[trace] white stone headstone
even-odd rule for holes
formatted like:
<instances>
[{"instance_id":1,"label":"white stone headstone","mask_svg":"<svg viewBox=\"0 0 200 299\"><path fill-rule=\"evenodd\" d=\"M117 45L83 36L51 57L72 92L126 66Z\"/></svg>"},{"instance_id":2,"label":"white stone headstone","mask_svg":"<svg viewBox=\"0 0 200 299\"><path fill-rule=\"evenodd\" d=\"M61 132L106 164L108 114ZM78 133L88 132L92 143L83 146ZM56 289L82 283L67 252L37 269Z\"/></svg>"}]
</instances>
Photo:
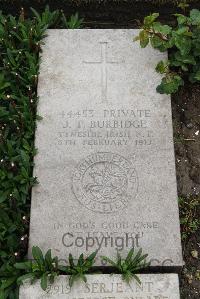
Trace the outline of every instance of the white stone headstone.
<instances>
[{"instance_id":1,"label":"white stone headstone","mask_svg":"<svg viewBox=\"0 0 200 299\"><path fill-rule=\"evenodd\" d=\"M153 266L182 266L182 260L175 170L170 97L156 93L156 87L161 79L155 70L155 64L167 56L154 50L150 47L143 49L132 39L138 34L138 30L82 30L48 30L48 36L45 40L40 71L38 92L39 96L38 114L44 118L38 123L35 142L39 152L35 159L34 175L38 177L39 185L33 188L31 209L30 246L37 245L45 252L50 248L62 259L66 258L70 252L77 257L82 253L88 254L99 248L98 256L105 255L112 257L116 256L116 249L125 254L132 246L137 250L140 246L148 254ZM101 265L99 257L96 264Z\"/></svg>"},{"instance_id":2,"label":"white stone headstone","mask_svg":"<svg viewBox=\"0 0 200 299\"><path fill-rule=\"evenodd\" d=\"M82 282L78 281L70 288L69 286L68 277L64 276L60 276L56 279L54 284L49 286L45 292L41 289L39 281L32 285L26 282L20 289L20 293L19 298L22 299L180 299L178 277L176 274L143 274L139 276L142 284L138 284L135 280L131 281L129 285L122 280L120 275L88 275L86 285Z\"/></svg>"}]
</instances>

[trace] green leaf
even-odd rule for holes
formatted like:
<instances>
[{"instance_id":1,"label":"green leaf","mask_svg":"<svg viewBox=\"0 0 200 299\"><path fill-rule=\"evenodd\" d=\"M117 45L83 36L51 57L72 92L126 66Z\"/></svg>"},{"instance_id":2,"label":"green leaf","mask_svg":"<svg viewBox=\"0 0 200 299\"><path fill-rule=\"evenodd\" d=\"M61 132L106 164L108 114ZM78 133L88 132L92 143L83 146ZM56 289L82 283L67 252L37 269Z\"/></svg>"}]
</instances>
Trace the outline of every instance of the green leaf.
<instances>
[{"instance_id":1,"label":"green leaf","mask_svg":"<svg viewBox=\"0 0 200 299\"><path fill-rule=\"evenodd\" d=\"M75 266L72 254L70 252L69 257L69 263L72 268Z\"/></svg>"},{"instance_id":2,"label":"green leaf","mask_svg":"<svg viewBox=\"0 0 200 299\"><path fill-rule=\"evenodd\" d=\"M167 62L161 61L157 64L156 68L156 72L161 73L159 74L163 74L167 72L168 70L168 68L169 64L167 60Z\"/></svg>"},{"instance_id":3,"label":"green leaf","mask_svg":"<svg viewBox=\"0 0 200 299\"><path fill-rule=\"evenodd\" d=\"M15 263L14 265L16 269L26 270L31 271L32 267L32 262L30 261L25 261L27 262Z\"/></svg>"},{"instance_id":4,"label":"green leaf","mask_svg":"<svg viewBox=\"0 0 200 299\"><path fill-rule=\"evenodd\" d=\"M195 82L200 81L200 68L199 70L195 71L197 72L191 73L189 78L190 82L195 83Z\"/></svg>"},{"instance_id":5,"label":"green leaf","mask_svg":"<svg viewBox=\"0 0 200 299\"><path fill-rule=\"evenodd\" d=\"M97 250L91 254L87 257L87 260L91 261L95 261L94 260L96 256L98 251Z\"/></svg>"},{"instance_id":6,"label":"green leaf","mask_svg":"<svg viewBox=\"0 0 200 299\"><path fill-rule=\"evenodd\" d=\"M77 265L81 267L82 265L83 267L84 261L84 256L85 255L81 254L78 260L78 264Z\"/></svg>"},{"instance_id":7,"label":"green leaf","mask_svg":"<svg viewBox=\"0 0 200 299\"><path fill-rule=\"evenodd\" d=\"M182 55L186 55L190 52L192 44L191 39L187 37L185 37L181 35L179 36L180 35L175 35L174 40L176 46L180 51Z\"/></svg>"},{"instance_id":8,"label":"green leaf","mask_svg":"<svg viewBox=\"0 0 200 299\"><path fill-rule=\"evenodd\" d=\"M192 34L190 31L190 27L188 26L181 26L179 27L175 30L172 32L173 36L179 35L180 36L190 36L191 38Z\"/></svg>"},{"instance_id":9,"label":"green leaf","mask_svg":"<svg viewBox=\"0 0 200 299\"><path fill-rule=\"evenodd\" d=\"M52 263L51 249L49 249L45 255L45 262L46 262L49 267Z\"/></svg>"},{"instance_id":10,"label":"green leaf","mask_svg":"<svg viewBox=\"0 0 200 299\"><path fill-rule=\"evenodd\" d=\"M143 259L142 254L142 249L141 247L135 256L132 261L132 265L137 266L137 264L138 264L141 262L139 261Z\"/></svg>"},{"instance_id":11,"label":"green leaf","mask_svg":"<svg viewBox=\"0 0 200 299\"><path fill-rule=\"evenodd\" d=\"M122 280L123 280L127 283L129 284L132 278L133 278L133 274L128 270L127 271L122 273Z\"/></svg>"},{"instance_id":12,"label":"green leaf","mask_svg":"<svg viewBox=\"0 0 200 299\"><path fill-rule=\"evenodd\" d=\"M197 81L200 81L200 70L198 71L197 71L194 77Z\"/></svg>"},{"instance_id":13,"label":"green leaf","mask_svg":"<svg viewBox=\"0 0 200 299\"><path fill-rule=\"evenodd\" d=\"M132 274L134 279L141 285L141 281L138 276L139 275L134 274Z\"/></svg>"},{"instance_id":14,"label":"green leaf","mask_svg":"<svg viewBox=\"0 0 200 299\"><path fill-rule=\"evenodd\" d=\"M144 28L150 28L154 21L159 17L159 13L154 13L144 18Z\"/></svg>"},{"instance_id":15,"label":"green leaf","mask_svg":"<svg viewBox=\"0 0 200 299\"><path fill-rule=\"evenodd\" d=\"M142 32L141 30L139 34L140 44L142 48L144 48L148 45L149 41L149 35L147 31L146 30L142 30Z\"/></svg>"},{"instance_id":16,"label":"green leaf","mask_svg":"<svg viewBox=\"0 0 200 299\"><path fill-rule=\"evenodd\" d=\"M66 27L70 29L75 29L80 28L82 27L83 19L79 19L79 16L77 12L76 14L72 15L67 23L65 19L64 20L64 24L68 25Z\"/></svg>"},{"instance_id":17,"label":"green leaf","mask_svg":"<svg viewBox=\"0 0 200 299\"><path fill-rule=\"evenodd\" d=\"M78 279L79 276L77 275L71 275L69 278L69 286L72 287L76 279Z\"/></svg>"},{"instance_id":18,"label":"green leaf","mask_svg":"<svg viewBox=\"0 0 200 299\"><path fill-rule=\"evenodd\" d=\"M155 22L152 27L153 27L153 29L157 32L162 33L160 34L166 35L170 34L172 30L172 27L171 27L167 25L163 25L159 22Z\"/></svg>"},{"instance_id":19,"label":"green leaf","mask_svg":"<svg viewBox=\"0 0 200 299\"><path fill-rule=\"evenodd\" d=\"M177 18L178 25L187 25L189 23L189 19L185 16L181 14L175 14L175 15Z\"/></svg>"},{"instance_id":20,"label":"green leaf","mask_svg":"<svg viewBox=\"0 0 200 299\"><path fill-rule=\"evenodd\" d=\"M162 38L156 35L152 36L154 37L150 37L152 38L150 39L152 47L161 51L161 52L165 52L169 47L170 49L170 45L169 41L164 41L166 40L160 39Z\"/></svg>"},{"instance_id":21,"label":"green leaf","mask_svg":"<svg viewBox=\"0 0 200 299\"><path fill-rule=\"evenodd\" d=\"M197 9L192 9L190 12L190 18L193 26L194 25L200 25L200 11Z\"/></svg>"},{"instance_id":22,"label":"green leaf","mask_svg":"<svg viewBox=\"0 0 200 299\"><path fill-rule=\"evenodd\" d=\"M180 51L176 51L176 52L170 55L170 66L182 67L181 68L182 70L186 72L189 68L189 65L196 65L196 61L194 57L190 54L182 55Z\"/></svg>"},{"instance_id":23,"label":"green leaf","mask_svg":"<svg viewBox=\"0 0 200 299\"><path fill-rule=\"evenodd\" d=\"M35 9L31 7L32 8L30 8L34 15L37 19L40 23L41 21L41 19L39 14Z\"/></svg>"},{"instance_id":24,"label":"green leaf","mask_svg":"<svg viewBox=\"0 0 200 299\"><path fill-rule=\"evenodd\" d=\"M12 285L12 284L16 282L16 277L12 277L4 279L3 280L2 278L0 287L2 290L7 288Z\"/></svg>"},{"instance_id":25,"label":"green leaf","mask_svg":"<svg viewBox=\"0 0 200 299\"><path fill-rule=\"evenodd\" d=\"M181 62L185 64L189 64L194 65L196 64L195 58L191 55L186 54L184 55L181 54L181 52L176 52L174 57L175 57L176 60Z\"/></svg>"},{"instance_id":26,"label":"green leaf","mask_svg":"<svg viewBox=\"0 0 200 299\"><path fill-rule=\"evenodd\" d=\"M10 193L9 190L4 191L6 192L0 191L0 203L2 203L7 200L9 193Z\"/></svg>"},{"instance_id":27,"label":"green leaf","mask_svg":"<svg viewBox=\"0 0 200 299\"><path fill-rule=\"evenodd\" d=\"M42 267L44 264L44 259L41 249L37 246L33 246L32 251L33 258L34 258L40 267Z\"/></svg>"},{"instance_id":28,"label":"green leaf","mask_svg":"<svg viewBox=\"0 0 200 299\"><path fill-rule=\"evenodd\" d=\"M129 252L125 260L125 263L129 263L131 260L133 256L134 252L134 248L132 248Z\"/></svg>"},{"instance_id":29,"label":"green leaf","mask_svg":"<svg viewBox=\"0 0 200 299\"><path fill-rule=\"evenodd\" d=\"M17 67L17 65L12 52L9 47L8 49L7 47L7 55L10 63L13 67Z\"/></svg>"},{"instance_id":30,"label":"green leaf","mask_svg":"<svg viewBox=\"0 0 200 299\"><path fill-rule=\"evenodd\" d=\"M5 77L3 73L0 73L0 90L2 90L6 89L6 88L11 86L11 83L7 81L6 81Z\"/></svg>"},{"instance_id":31,"label":"green leaf","mask_svg":"<svg viewBox=\"0 0 200 299\"><path fill-rule=\"evenodd\" d=\"M189 75L189 81L193 83L197 82L198 80L199 82L200 67L200 63L196 64L198 65L194 65L192 71Z\"/></svg>"},{"instance_id":32,"label":"green leaf","mask_svg":"<svg viewBox=\"0 0 200 299\"><path fill-rule=\"evenodd\" d=\"M40 284L42 289L45 290L47 289L48 283L48 273L44 273L41 278L41 283Z\"/></svg>"},{"instance_id":33,"label":"green leaf","mask_svg":"<svg viewBox=\"0 0 200 299\"><path fill-rule=\"evenodd\" d=\"M162 94L169 94L176 93L180 87L184 85L184 82L182 78L178 75L170 75L172 76L165 77L163 78L161 83L157 88L157 92L161 93Z\"/></svg>"}]
</instances>

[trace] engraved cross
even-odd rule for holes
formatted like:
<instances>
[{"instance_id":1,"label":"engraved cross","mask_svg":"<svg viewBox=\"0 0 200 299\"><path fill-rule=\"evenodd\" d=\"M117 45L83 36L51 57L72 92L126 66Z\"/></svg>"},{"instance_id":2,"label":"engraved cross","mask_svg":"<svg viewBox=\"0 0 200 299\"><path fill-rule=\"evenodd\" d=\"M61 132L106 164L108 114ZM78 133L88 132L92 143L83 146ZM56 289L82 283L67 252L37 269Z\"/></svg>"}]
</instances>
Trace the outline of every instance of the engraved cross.
<instances>
[{"instance_id":1,"label":"engraved cross","mask_svg":"<svg viewBox=\"0 0 200 299\"><path fill-rule=\"evenodd\" d=\"M107 72L108 73L107 65L112 64L119 64L123 61L109 61L107 57L107 50L108 42L100 42L101 48L101 57L100 61L83 61L83 63L90 64L97 64L101 65L101 93L102 103L106 103L107 101L108 80Z\"/></svg>"}]
</instances>

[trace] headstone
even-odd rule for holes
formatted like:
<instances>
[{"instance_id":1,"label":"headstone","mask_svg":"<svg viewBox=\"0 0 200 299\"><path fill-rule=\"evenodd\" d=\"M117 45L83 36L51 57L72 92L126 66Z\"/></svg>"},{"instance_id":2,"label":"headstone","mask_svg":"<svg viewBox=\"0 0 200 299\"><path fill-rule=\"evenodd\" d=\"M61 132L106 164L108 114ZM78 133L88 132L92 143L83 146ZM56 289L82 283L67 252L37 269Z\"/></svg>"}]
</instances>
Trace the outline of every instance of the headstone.
<instances>
[{"instance_id":1,"label":"headstone","mask_svg":"<svg viewBox=\"0 0 200 299\"><path fill-rule=\"evenodd\" d=\"M78 282L71 288L69 287L68 278L65 276L59 276L53 285L49 286L46 291L43 291L40 286L39 281L35 284L31 285L26 282L20 289L20 299L91 299L180 299L178 278L178 274L144 274L140 275L141 284L139 284L133 280L128 284L121 279L121 275L105 275L87 275L87 283Z\"/></svg>"},{"instance_id":2,"label":"headstone","mask_svg":"<svg viewBox=\"0 0 200 299\"><path fill-rule=\"evenodd\" d=\"M39 97L38 114L44 118L38 123L35 142L38 149L38 154L35 159L34 175L38 177L39 185L33 188L31 210L30 241L29 248L37 244L44 252L51 248L54 254L64 261L70 251L76 258L82 253L88 254L98 249L98 257L105 255L115 258L117 249L125 255L133 246L136 250L142 246L144 252L148 254L153 266L171 266L180 267L182 263L174 155L170 97L156 93L156 87L161 79L155 70L156 62L166 58L166 54L159 53L151 48L141 49L138 43L132 41L139 30L86 30L49 30L43 49L38 91ZM101 265L100 257L95 265Z\"/></svg>"}]
</instances>

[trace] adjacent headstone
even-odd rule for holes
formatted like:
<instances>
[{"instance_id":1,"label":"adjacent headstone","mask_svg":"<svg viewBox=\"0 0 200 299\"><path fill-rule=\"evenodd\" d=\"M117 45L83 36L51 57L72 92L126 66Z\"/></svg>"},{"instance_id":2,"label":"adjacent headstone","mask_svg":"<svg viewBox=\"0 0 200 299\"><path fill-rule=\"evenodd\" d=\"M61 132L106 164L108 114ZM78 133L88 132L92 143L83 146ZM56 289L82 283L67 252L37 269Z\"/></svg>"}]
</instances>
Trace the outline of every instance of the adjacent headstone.
<instances>
[{"instance_id":1,"label":"adjacent headstone","mask_svg":"<svg viewBox=\"0 0 200 299\"><path fill-rule=\"evenodd\" d=\"M39 281L35 284L31 285L29 283L25 283L20 290L20 299L91 299L180 299L178 277L176 274L143 274L139 276L142 284L139 284L134 280L127 284L122 280L120 275L87 275L87 283L78 282L71 288L69 287L68 278L65 276L59 276L56 280L54 284L49 286L46 291L43 291L40 286Z\"/></svg>"},{"instance_id":2,"label":"adjacent headstone","mask_svg":"<svg viewBox=\"0 0 200 299\"><path fill-rule=\"evenodd\" d=\"M132 41L139 30L49 30L43 50L38 89L39 98L38 113L44 118L38 125L36 133L36 146L39 150L35 160L34 175L38 177L40 184L33 188L31 209L30 246L37 245L44 251L50 249L64 261L70 251L76 258L82 253L88 254L98 248L98 256L105 255L112 257L116 256L116 249L125 254L133 247L137 250L140 246L148 254L153 266L182 266L182 260L175 171L170 97L156 93L156 87L161 79L155 70L156 63L167 56L150 48L141 49L138 43ZM101 265L101 260L97 259L96 265Z\"/></svg>"}]
</instances>

